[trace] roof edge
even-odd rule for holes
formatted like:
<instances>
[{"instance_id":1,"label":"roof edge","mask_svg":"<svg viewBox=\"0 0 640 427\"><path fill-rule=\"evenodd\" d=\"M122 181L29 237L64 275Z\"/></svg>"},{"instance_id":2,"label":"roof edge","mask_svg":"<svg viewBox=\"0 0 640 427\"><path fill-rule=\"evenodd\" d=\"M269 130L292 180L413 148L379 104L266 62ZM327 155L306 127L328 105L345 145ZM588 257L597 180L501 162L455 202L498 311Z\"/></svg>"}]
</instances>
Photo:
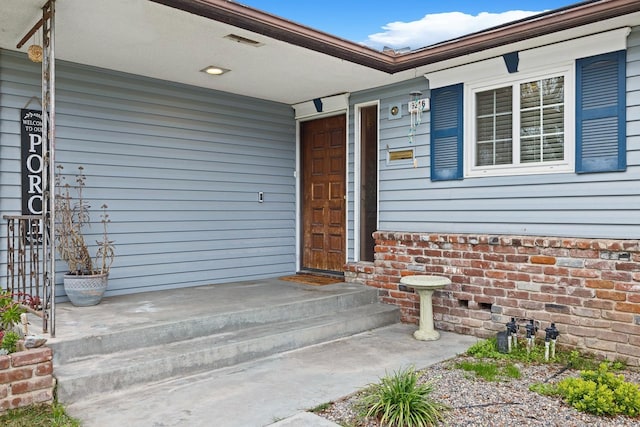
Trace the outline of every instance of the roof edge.
<instances>
[{"instance_id":1,"label":"roof edge","mask_svg":"<svg viewBox=\"0 0 640 427\"><path fill-rule=\"evenodd\" d=\"M466 55L577 27L586 25L640 11L640 0L595 0L575 4L495 27L448 41L429 46L401 55L379 51L285 19L229 0L151 0L151 1L250 31L268 37L391 74L422 66L455 58L462 55Z\"/></svg>"}]
</instances>

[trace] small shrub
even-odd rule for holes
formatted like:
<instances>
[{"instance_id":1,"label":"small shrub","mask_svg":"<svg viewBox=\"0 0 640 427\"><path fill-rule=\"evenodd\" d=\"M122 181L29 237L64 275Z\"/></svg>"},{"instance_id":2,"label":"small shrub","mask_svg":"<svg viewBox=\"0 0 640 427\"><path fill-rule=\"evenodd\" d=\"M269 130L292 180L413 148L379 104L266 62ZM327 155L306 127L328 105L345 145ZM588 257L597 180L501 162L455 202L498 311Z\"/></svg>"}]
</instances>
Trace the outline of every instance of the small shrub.
<instances>
[{"instance_id":1,"label":"small shrub","mask_svg":"<svg viewBox=\"0 0 640 427\"><path fill-rule=\"evenodd\" d=\"M364 391L361 403L365 409L367 417L376 417L383 425L401 427L423 427L434 426L443 419L444 413L448 408L444 405L431 399L430 395L434 389L431 383L418 384L419 375L412 367L404 370L397 371L393 375L382 378L380 383L371 385Z\"/></svg>"},{"instance_id":2,"label":"small shrub","mask_svg":"<svg viewBox=\"0 0 640 427\"><path fill-rule=\"evenodd\" d=\"M499 359L507 357L507 354L501 353L497 350L497 342L496 338L490 338L485 340L481 340L477 342L469 348L466 352L469 355L478 358L484 358Z\"/></svg>"},{"instance_id":3,"label":"small shrub","mask_svg":"<svg viewBox=\"0 0 640 427\"><path fill-rule=\"evenodd\" d=\"M625 415L631 417L640 417L640 388L635 384L624 381L624 377L609 372L609 363L601 363L596 371L590 370L581 371L580 378L573 377L564 379L555 386L547 384L539 384L531 387L532 390L544 395L561 395L571 406L580 411L600 415Z\"/></svg>"},{"instance_id":4,"label":"small shrub","mask_svg":"<svg viewBox=\"0 0 640 427\"><path fill-rule=\"evenodd\" d=\"M26 312L26 310L13 300L11 293L7 291L0 293L0 330L9 330L13 328L13 326L19 324L21 314Z\"/></svg>"},{"instance_id":5,"label":"small shrub","mask_svg":"<svg viewBox=\"0 0 640 427\"><path fill-rule=\"evenodd\" d=\"M0 345L0 350L4 350L8 354L16 352L17 348L17 344L20 339L21 338L19 334L13 331L6 331L3 336Z\"/></svg>"}]
</instances>

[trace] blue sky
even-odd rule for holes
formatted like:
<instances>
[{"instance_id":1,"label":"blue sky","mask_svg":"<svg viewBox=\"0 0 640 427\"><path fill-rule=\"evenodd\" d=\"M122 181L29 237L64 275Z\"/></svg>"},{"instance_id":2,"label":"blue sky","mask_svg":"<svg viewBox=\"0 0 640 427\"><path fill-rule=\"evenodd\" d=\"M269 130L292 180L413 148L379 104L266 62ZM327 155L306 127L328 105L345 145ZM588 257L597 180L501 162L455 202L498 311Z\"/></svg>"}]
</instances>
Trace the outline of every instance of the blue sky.
<instances>
[{"instance_id":1,"label":"blue sky","mask_svg":"<svg viewBox=\"0 0 640 427\"><path fill-rule=\"evenodd\" d=\"M238 3L244 4L346 39L380 49L385 45L397 49L407 47L414 49L511 21L524 18L533 14L577 3L577 0L522 0L518 1L490 0L387 0L326 0L318 1L296 0L239 0Z\"/></svg>"}]
</instances>

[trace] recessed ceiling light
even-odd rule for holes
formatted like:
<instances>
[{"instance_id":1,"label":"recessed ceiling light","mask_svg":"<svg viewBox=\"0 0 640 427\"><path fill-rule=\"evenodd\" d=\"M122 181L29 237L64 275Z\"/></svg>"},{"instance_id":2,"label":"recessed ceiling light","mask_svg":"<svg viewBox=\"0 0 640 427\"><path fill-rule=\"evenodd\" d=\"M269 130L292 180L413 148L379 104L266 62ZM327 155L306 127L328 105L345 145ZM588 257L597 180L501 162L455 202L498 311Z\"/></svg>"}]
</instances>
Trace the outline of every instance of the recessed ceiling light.
<instances>
[{"instance_id":1,"label":"recessed ceiling light","mask_svg":"<svg viewBox=\"0 0 640 427\"><path fill-rule=\"evenodd\" d=\"M213 75L218 76L230 71L229 69L221 68L223 67L214 66L213 65L205 68L201 70L201 71L206 73L210 75Z\"/></svg>"}]
</instances>

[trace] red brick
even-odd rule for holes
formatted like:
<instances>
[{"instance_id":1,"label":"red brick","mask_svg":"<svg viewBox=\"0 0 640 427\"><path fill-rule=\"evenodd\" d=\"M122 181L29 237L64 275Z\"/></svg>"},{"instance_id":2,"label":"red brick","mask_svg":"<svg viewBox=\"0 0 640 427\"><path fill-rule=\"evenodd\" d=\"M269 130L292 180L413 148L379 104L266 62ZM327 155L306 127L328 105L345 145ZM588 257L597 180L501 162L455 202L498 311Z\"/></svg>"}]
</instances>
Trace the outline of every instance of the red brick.
<instances>
[{"instance_id":1,"label":"red brick","mask_svg":"<svg viewBox=\"0 0 640 427\"><path fill-rule=\"evenodd\" d=\"M574 307L572 311L572 314L576 316L586 317L593 318L600 318L601 316L601 310L597 309L593 309L580 307Z\"/></svg>"},{"instance_id":2,"label":"red brick","mask_svg":"<svg viewBox=\"0 0 640 427\"><path fill-rule=\"evenodd\" d=\"M637 292L640 288L636 285L631 282L616 282L615 285L614 289L619 291L628 292Z\"/></svg>"},{"instance_id":3,"label":"red brick","mask_svg":"<svg viewBox=\"0 0 640 427\"><path fill-rule=\"evenodd\" d=\"M495 297L479 295L476 295L473 300L480 304L494 304L496 300Z\"/></svg>"},{"instance_id":4,"label":"red brick","mask_svg":"<svg viewBox=\"0 0 640 427\"><path fill-rule=\"evenodd\" d=\"M637 357L638 355L638 348L639 347L631 345L618 343L616 347L616 351L619 353L623 354Z\"/></svg>"},{"instance_id":5,"label":"red brick","mask_svg":"<svg viewBox=\"0 0 640 427\"><path fill-rule=\"evenodd\" d=\"M464 285L463 283L462 287L462 291L467 293L474 294L482 294L482 288L478 286L468 285Z\"/></svg>"},{"instance_id":6,"label":"red brick","mask_svg":"<svg viewBox=\"0 0 640 427\"><path fill-rule=\"evenodd\" d=\"M551 295L544 293L532 293L530 299L534 301L549 302L550 302L554 301L555 297Z\"/></svg>"},{"instance_id":7,"label":"red brick","mask_svg":"<svg viewBox=\"0 0 640 427\"><path fill-rule=\"evenodd\" d=\"M570 275L574 277L593 278L597 278L599 277L599 273L597 270L585 269L570 269Z\"/></svg>"},{"instance_id":8,"label":"red brick","mask_svg":"<svg viewBox=\"0 0 640 427\"><path fill-rule=\"evenodd\" d=\"M596 330L592 328L581 327L579 326L573 326L569 331L571 334L576 336L583 337L595 337L596 335Z\"/></svg>"},{"instance_id":9,"label":"red brick","mask_svg":"<svg viewBox=\"0 0 640 427\"><path fill-rule=\"evenodd\" d=\"M487 260L485 261L502 262L505 260L505 256L501 254L489 253L484 253L486 254L482 254L482 259Z\"/></svg>"},{"instance_id":10,"label":"red brick","mask_svg":"<svg viewBox=\"0 0 640 427\"><path fill-rule=\"evenodd\" d=\"M36 363L43 362L53 359L53 351L48 347L41 347L32 350L22 351L15 353L11 354L11 365L15 367L18 366L32 365Z\"/></svg>"},{"instance_id":11,"label":"red brick","mask_svg":"<svg viewBox=\"0 0 640 427\"><path fill-rule=\"evenodd\" d=\"M15 368L0 372L0 384L5 384L27 379L33 377L33 369L29 368Z\"/></svg>"},{"instance_id":12,"label":"red brick","mask_svg":"<svg viewBox=\"0 0 640 427\"><path fill-rule=\"evenodd\" d=\"M633 277L632 273L616 271L610 271L606 270L601 272L601 277L603 280L607 280L627 282L631 281Z\"/></svg>"},{"instance_id":13,"label":"red brick","mask_svg":"<svg viewBox=\"0 0 640 427\"><path fill-rule=\"evenodd\" d=\"M519 300L526 300L530 299L530 293L525 291L513 290L508 290L506 296L507 298Z\"/></svg>"},{"instance_id":14,"label":"red brick","mask_svg":"<svg viewBox=\"0 0 640 427\"><path fill-rule=\"evenodd\" d=\"M52 375L53 373L53 363L50 361L42 363L41 363L37 365L35 372L36 375L39 376Z\"/></svg>"},{"instance_id":15,"label":"red brick","mask_svg":"<svg viewBox=\"0 0 640 427\"><path fill-rule=\"evenodd\" d=\"M563 286L558 284L553 286L549 285L541 285L541 292L544 293L552 294L557 295L566 295L567 293L567 288Z\"/></svg>"},{"instance_id":16,"label":"red brick","mask_svg":"<svg viewBox=\"0 0 640 427\"><path fill-rule=\"evenodd\" d=\"M547 256L542 256L538 255L536 256L531 256L530 261L533 264L556 265L556 259L555 257Z\"/></svg>"},{"instance_id":17,"label":"red brick","mask_svg":"<svg viewBox=\"0 0 640 427\"><path fill-rule=\"evenodd\" d=\"M514 289L517 287L516 286L515 282L511 281L499 280L494 280L493 282L493 286L497 288L508 289Z\"/></svg>"},{"instance_id":18,"label":"red brick","mask_svg":"<svg viewBox=\"0 0 640 427\"><path fill-rule=\"evenodd\" d=\"M496 245L492 246L492 250L494 253L511 254L516 254L517 252L516 248L509 246L494 246ZM509 255L507 255L507 259L509 259ZM527 259L526 255L524 258Z\"/></svg>"},{"instance_id":19,"label":"red brick","mask_svg":"<svg viewBox=\"0 0 640 427\"><path fill-rule=\"evenodd\" d=\"M633 324L613 323L612 328L611 328L613 331L626 333L627 334L635 335L639 336L638 338L640 339L640 325ZM639 353L640 355L640 350Z\"/></svg>"},{"instance_id":20,"label":"red brick","mask_svg":"<svg viewBox=\"0 0 640 427\"><path fill-rule=\"evenodd\" d=\"M629 323L633 322L634 318L634 315L630 313L621 313L613 311L602 311L602 318L605 319L622 322Z\"/></svg>"},{"instance_id":21,"label":"red brick","mask_svg":"<svg viewBox=\"0 0 640 427\"><path fill-rule=\"evenodd\" d=\"M485 272L485 276L488 278L495 279L506 279L507 275L508 274L504 271L503 271L490 270Z\"/></svg>"},{"instance_id":22,"label":"red brick","mask_svg":"<svg viewBox=\"0 0 640 427\"><path fill-rule=\"evenodd\" d=\"M526 310L534 310L543 311L544 309L544 303L540 302L532 301L519 301L519 302L518 306Z\"/></svg>"},{"instance_id":23,"label":"red brick","mask_svg":"<svg viewBox=\"0 0 640 427\"><path fill-rule=\"evenodd\" d=\"M529 282L531 281L531 277L530 275L526 273L519 272L517 273L508 273L507 275L507 279L510 280L517 282Z\"/></svg>"},{"instance_id":24,"label":"red brick","mask_svg":"<svg viewBox=\"0 0 640 427\"><path fill-rule=\"evenodd\" d=\"M596 332L596 337L604 341L608 341L622 343L628 343L628 335L625 333L613 332L608 330L600 329Z\"/></svg>"},{"instance_id":25,"label":"red brick","mask_svg":"<svg viewBox=\"0 0 640 427\"><path fill-rule=\"evenodd\" d=\"M599 298L604 299L615 301L626 301L627 297L626 293L606 290L597 290L595 295Z\"/></svg>"},{"instance_id":26,"label":"red brick","mask_svg":"<svg viewBox=\"0 0 640 427\"><path fill-rule=\"evenodd\" d=\"M484 288L484 293L485 295L503 297L507 294L506 293L504 289L487 287L489 288Z\"/></svg>"},{"instance_id":27,"label":"red brick","mask_svg":"<svg viewBox=\"0 0 640 427\"><path fill-rule=\"evenodd\" d=\"M595 299L591 300L586 300L584 303L584 307L605 310L613 310L615 305L615 302L610 300L600 300Z\"/></svg>"},{"instance_id":28,"label":"red brick","mask_svg":"<svg viewBox=\"0 0 640 427\"><path fill-rule=\"evenodd\" d=\"M481 328L483 325L483 321L478 319L466 318L462 320L462 325L467 326L474 328Z\"/></svg>"},{"instance_id":29,"label":"red brick","mask_svg":"<svg viewBox=\"0 0 640 427\"><path fill-rule=\"evenodd\" d=\"M598 259L599 257L599 251L595 250L571 250L570 252L570 256L576 258L583 258Z\"/></svg>"},{"instance_id":30,"label":"red brick","mask_svg":"<svg viewBox=\"0 0 640 427\"><path fill-rule=\"evenodd\" d=\"M514 263L518 264L522 263L526 263L529 261L529 257L526 255L511 255L509 254L505 256L505 261L509 263Z\"/></svg>"},{"instance_id":31,"label":"red brick","mask_svg":"<svg viewBox=\"0 0 640 427\"><path fill-rule=\"evenodd\" d=\"M599 289L614 289L614 283L613 281L601 280L586 280L585 283L586 287L590 288Z\"/></svg>"},{"instance_id":32,"label":"red brick","mask_svg":"<svg viewBox=\"0 0 640 427\"><path fill-rule=\"evenodd\" d=\"M532 282L537 283L556 284L557 280L557 278L553 276L541 275L533 275L531 279Z\"/></svg>"},{"instance_id":33,"label":"red brick","mask_svg":"<svg viewBox=\"0 0 640 427\"><path fill-rule=\"evenodd\" d=\"M579 278L567 277L561 277L559 281L558 280L558 285L562 286L571 287L583 287L583 280Z\"/></svg>"},{"instance_id":34,"label":"red brick","mask_svg":"<svg viewBox=\"0 0 640 427\"><path fill-rule=\"evenodd\" d=\"M11 359L10 356L6 355L1 355L0 358L0 370L8 369L10 367L10 363Z\"/></svg>"},{"instance_id":35,"label":"red brick","mask_svg":"<svg viewBox=\"0 0 640 427\"><path fill-rule=\"evenodd\" d=\"M587 348L592 349L602 350L608 352L615 352L617 344L612 341L605 341L601 339L587 338L585 340L585 344Z\"/></svg>"},{"instance_id":36,"label":"red brick","mask_svg":"<svg viewBox=\"0 0 640 427\"><path fill-rule=\"evenodd\" d=\"M463 252L463 258L468 259L484 259L482 255L482 254L474 252Z\"/></svg>"},{"instance_id":37,"label":"red brick","mask_svg":"<svg viewBox=\"0 0 640 427\"><path fill-rule=\"evenodd\" d=\"M595 297L595 292L597 292L592 289L578 288L574 288L569 290L569 295L581 298L591 298Z\"/></svg>"},{"instance_id":38,"label":"red brick","mask_svg":"<svg viewBox=\"0 0 640 427\"><path fill-rule=\"evenodd\" d=\"M464 274L468 276L484 277L484 270L480 269L479 269L468 268L464 270Z\"/></svg>"},{"instance_id":39,"label":"red brick","mask_svg":"<svg viewBox=\"0 0 640 427\"><path fill-rule=\"evenodd\" d=\"M636 303L640 303L640 294L628 294L627 297L627 301L629 302Z\"/></svg>"},{"instance_id":40,"label":"red brick","mask_svg":"<svg viewBox=\"0 0 640 427\"><path fill-rule=\"evenodd\" d=\"M629 271L638 271L640 270L640 266L638 263L626 262L620 262L615 265L616 270Z\"/></svg>"},{"instance_id":41,"label":"red brick","mask_svg":"<svg viewBox=\"0 0 640 427\"><path fill-rule=\"evenodd\" d=\"M34 380L20 381L15 382L11 384L11 391L12 395L16 395L44 389L53 388L54 381L52 376L46 376L44 377L38 377Z\"/></svg>"},{"instance_id":42,"label":"red brick","mask_svg":"<svg viewBox=\"0 0 640 427\"><path fill-rule=\"evenodd\" d=\"M543 274L544 270L542 266L538 265L524 264L526 265L519 265L518 268L519 271L524 273L535 274L539 274L539 275Z\"/></svg>"},{"instance_id":43,"label":"red brick","mask_svg":"<svg viewBox=\"0 0 640 427\"><path fill-rule=\"evenodd\" d=\"M640 314L640 304L622 302L618 302L615 307L618 311Z\"/></svg>"},{"instance_id":44,"label":"red brick","mask_svg":"<svg viewBox=\"0 0 640 427\"><path fill-rule=\"evenodd\" d=\"M583 300L580 298L570 296L558 295L556 298L556 303L561 304L573 306L581 306Z\"/></svg>"},{"instance_id":45,"label":"red brick","mask_svg":"<svg viewBox=\"0 0 640 427\"><path fill-rule=\"evenodd\" d=\"M582 326L595 328L606 329L611 329L613 323L611 321L591 318L584 318L584 317L579 319L579 325Z\"/></svg>"}]
</instances>

